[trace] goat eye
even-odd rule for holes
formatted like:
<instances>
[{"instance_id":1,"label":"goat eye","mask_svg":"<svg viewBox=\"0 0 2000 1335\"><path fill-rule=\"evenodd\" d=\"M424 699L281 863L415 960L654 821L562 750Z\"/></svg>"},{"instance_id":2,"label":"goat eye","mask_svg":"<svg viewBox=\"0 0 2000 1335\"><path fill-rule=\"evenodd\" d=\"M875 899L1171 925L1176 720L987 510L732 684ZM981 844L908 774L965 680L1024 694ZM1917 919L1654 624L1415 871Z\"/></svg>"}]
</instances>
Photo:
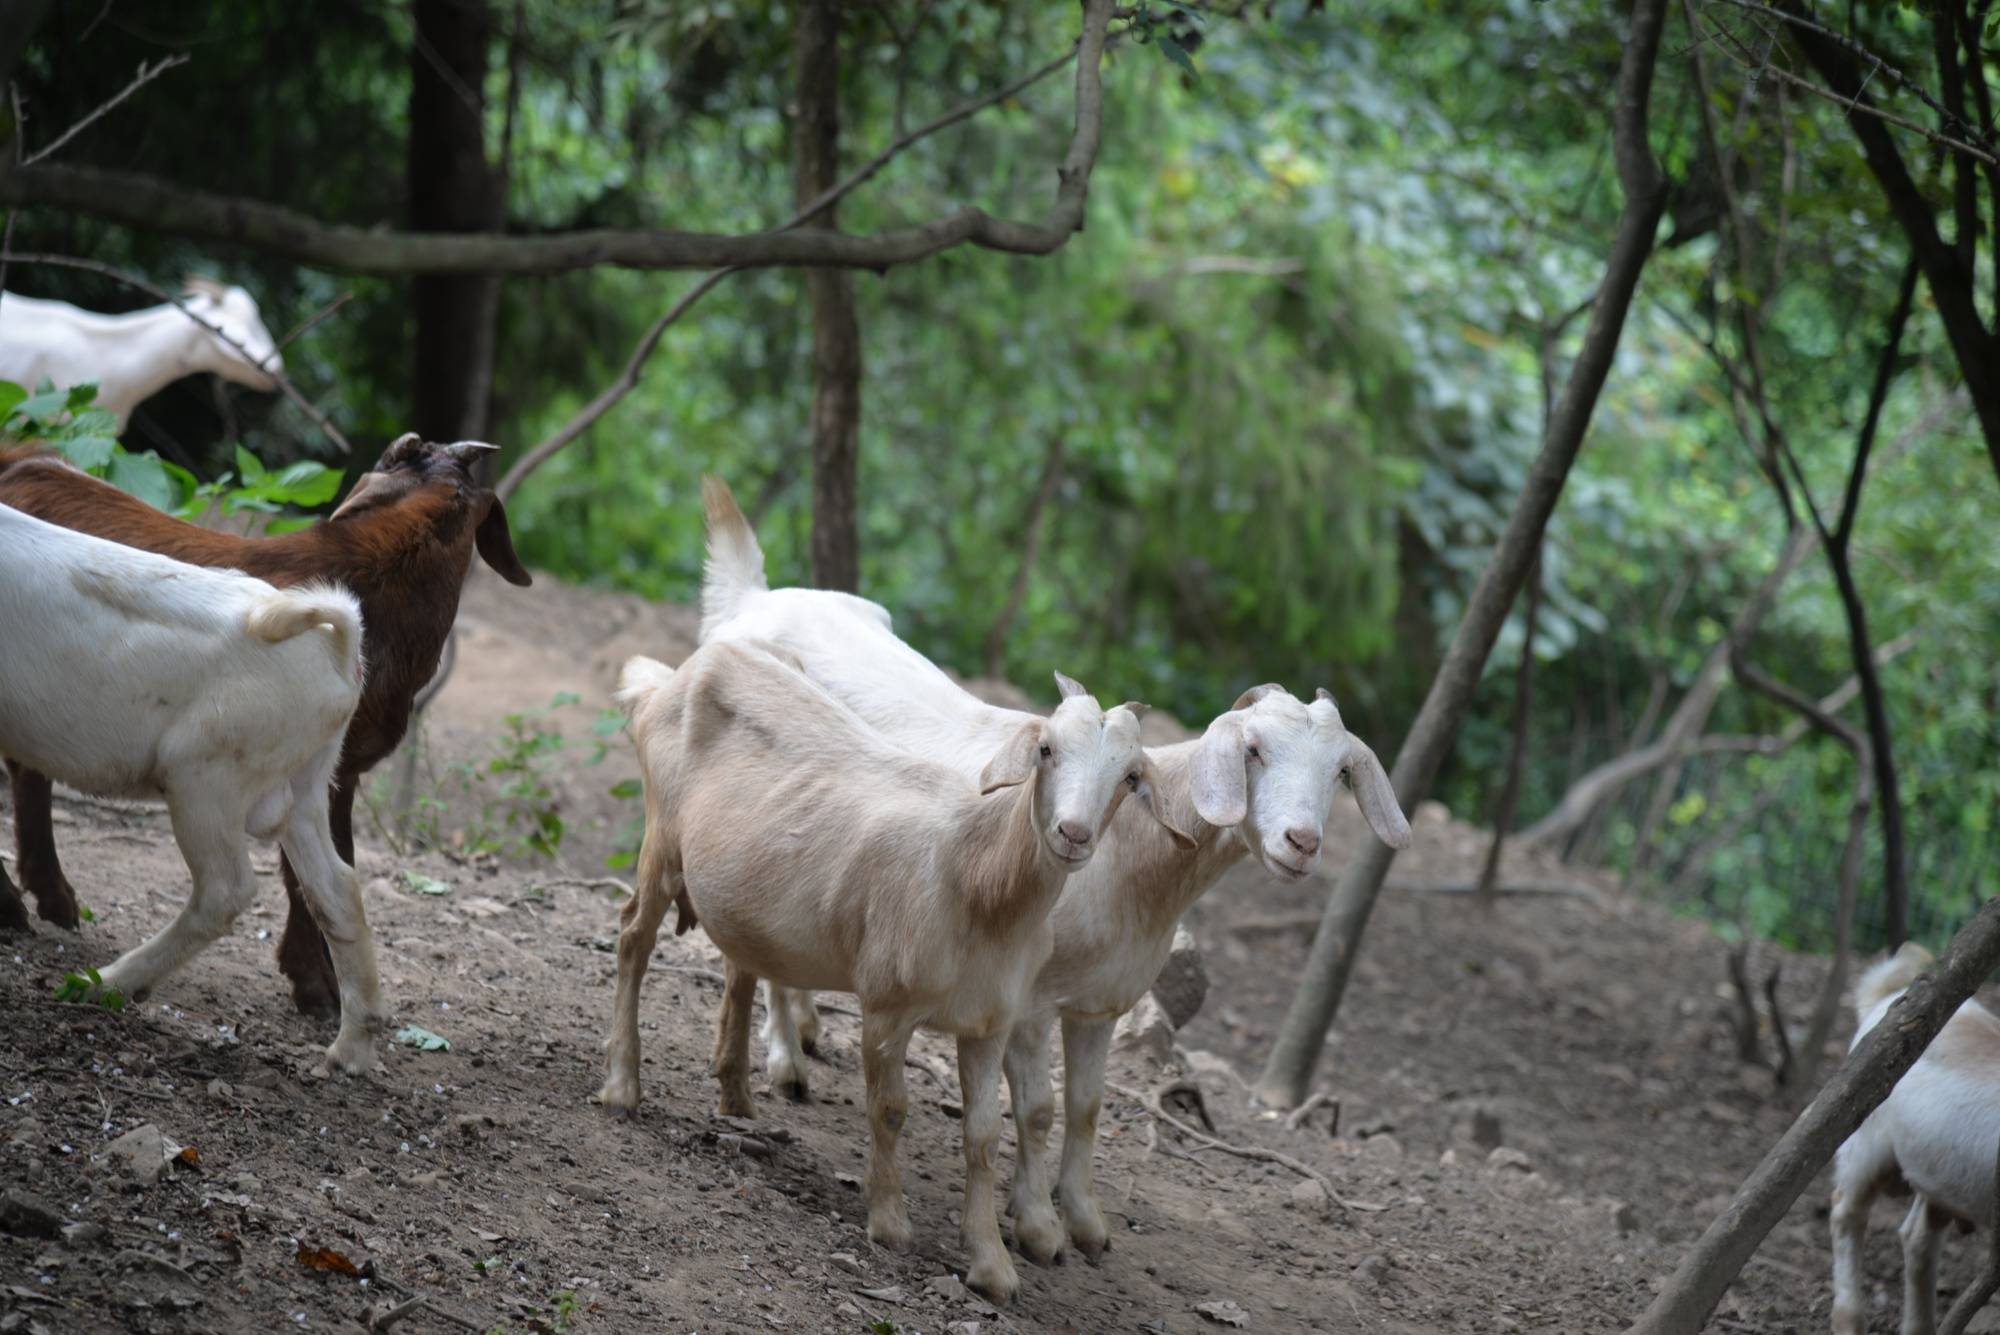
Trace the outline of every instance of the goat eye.
<instances>
[{"instance_id":1,"label":"goat eye","mask_svg":"<svg viewBox=\"0 0 2000 1335\"><path fill-rule=\"evenodd\" d=\"M1259 748L1253 744L1247 749L1247 754L1250 759L1256 760L1260 760L1261 756Z\"/></svg>"},{"instance_id":2,"label":"goat eye","mask_svg":"<svg viewBox=\"0 0 2000 1335\"><path fill-rule=\"evenodd\" d=\"M1140 784L1140 775L1134 773L1128 775L1126 780L1132 790L1136 792Z\"/></svg>"},{"instance_id":3,"label":"goat eye","mask_svg":"<svg viewBox=\"0 0 2000 1335\"><path fill-rule=\"evenodd\" d=\"M1052 758L1052 748L1047 744L1042 744L1039 748L1040 757L1045 760Z\"/></svg>"}]
</instances>

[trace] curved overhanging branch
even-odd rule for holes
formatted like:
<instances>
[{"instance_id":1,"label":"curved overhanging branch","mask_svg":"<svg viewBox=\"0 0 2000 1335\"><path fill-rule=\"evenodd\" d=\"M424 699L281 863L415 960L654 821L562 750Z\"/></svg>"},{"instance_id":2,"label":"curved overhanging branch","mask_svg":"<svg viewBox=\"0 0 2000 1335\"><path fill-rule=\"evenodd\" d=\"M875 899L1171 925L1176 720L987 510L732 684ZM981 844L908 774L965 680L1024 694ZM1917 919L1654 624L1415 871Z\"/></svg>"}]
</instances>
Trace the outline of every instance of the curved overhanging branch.
<instances>
[{"instance_id":1,"label":"curved overhanging branch","mask_svg":"<svg viewBox=\"0 0 2000 1335\"><path fill-rule=\"evenodd\" d=\"M1080 56L1076 79L1076 129L1059 173L1058 196L1044 227L1064 227L1049 251L1057 248L1082 227L1088 180L1098 148L1102 116L1101 65L1112 8L1102 0L1092 0L1086 7L1082 34L1068 52L990 92L964 102L923 125L898 136L864 164L818 196L765 236L804 235L798 229L874 176L896 155L918 142L1026 89ZM730 275L752 265L730 264L704 275L648 328L628 356L617 377L556 430L517 459L495 487L500 501L507 501L532 472L590 428L637 387L644 366L668 328Z\"/></svg>"},{"instance_id":2,"label":"curved overhanging branch","mask_svg":"<svg viewBox=\"0 0 2000 1335\"><path fill-rule=\"evenodd\" d=\"M1102 118L1101 61L1113 8L1108 0L1087 0L1076 52L1076 127L1060 169L1055 200L1041 220L1010 220L971 206L913 226L865 235L799 227L736 235L660 229L594 229L543 235L408 233L329 223L280 205L188 189L146 174L91 167L21 165L0 181L0 206L58 208L161 234L238 245L313 268L353 274L396 275L424 273L545 274L606 265L651 270L825 266L885 271L965 244L1010 253L1040 255L1058 250L1082 226L1089 179L1099 146ZM864 181L887 159L884 155L856 174ZM1064 63L1056 62L1027 78L1028 83ZM805 214L809 218L832 201L819 200Z\"/></svg>"}]
</instances>

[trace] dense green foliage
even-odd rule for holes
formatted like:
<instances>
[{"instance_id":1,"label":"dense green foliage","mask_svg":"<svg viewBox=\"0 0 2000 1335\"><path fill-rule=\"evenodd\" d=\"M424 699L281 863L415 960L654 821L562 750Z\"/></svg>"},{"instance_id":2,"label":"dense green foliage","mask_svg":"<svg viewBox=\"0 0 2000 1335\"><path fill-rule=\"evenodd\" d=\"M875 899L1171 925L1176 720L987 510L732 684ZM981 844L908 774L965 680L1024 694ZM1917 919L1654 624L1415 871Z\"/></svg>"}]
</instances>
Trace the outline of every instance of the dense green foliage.
<instances>
[{"instance_id":1,"label":"dense green foliage","mask_svg":"<svg viewBox=\"0 0 2000 1335\"><path fill-rule=\"evenodd\" d=\"M1049 260L967 251L859 282L866 373L862 435L863 582L919 647L972 673L1020 571L1038 480L1053 454L1061 480L998 667L1039 695L1053 666L1200 723L1257 680L1333 688L1356 730L1393 753L1539 438L1547 377L1563 375L1617 210L1607 115L1618 44L1617 7L1578 0L1253 5L1245 20L1172 18L1177 43L1125 41L1110 58L1106 136L1085 234ZM1706 74L1730 161L1719 168L1702 138L1693 41L1676 10L1654 100L1656 148L1675 185L1670 221L1549 542L1524 816L1542 812L1586 766L1626 748L1656 691L1671 703L1776 553L1786 525L1709 349L1740 359L1732 303L1760 305L1768 392L1823 507L1836 507L1905 252L1836 108L1750 80L1711 43ZM189 45L197 59L78 143L75 154L362 223L398 217L411 28L401 6L123 3L88 37L83 5L29 59L30 108L52 127L80 117L141 57ZM615 224L754 230L789 213L789 16L778 6L536 2L521 7L519 91L507 212L517 230ZM1861 510L1855 561L1876 641L1919 636L1884 672L1909 813L1918 933L1935 936L1995 888L2000 718L2000 491L1967 411L1948 398L1958 375L1921 289ZM687 600L700 579L699 474L719 471L755 511L777 580L805 578L810 342L797 274L736 275L668 335L632 398L533 478L511 509L522 557L560 576ZM1676 901L1808 945L1825 940L1850 758L1811 738L1772 758L1708 757L1683 774L1654 867ZM200 265L252 286L278 330L345 290L357 300L286 354L296 377L358 440L393 436L407 397L407 283L335 278L58 217L22 215L21 242L126 263L157 276ZM856 7L847 36L846 159L1058 52L1072 38L1070 8L945 0L906 46L896 38L915 6ZM590 399L690 277L605 270L505 285L499 325L496 438L525 448ZM933 217L966 200L1025 215L1043 207L1070 122L1066 73L911 150L843 206L842 226L863 231ZM238 438L276 462L326 450L302 416L231 391L240 413L156 406L134 431L178 465L212 473ZM1796 575L1756 646L1758 661L1817 695L1848 677L1846 626L1817 557ZM1482 821L1503 763L1519 630L1509 629L1438 795ZM1648 792L1638 784L1585 832L1584 854L1626 862ZM9 284L110 309L136 299L86 275L16 270ZM1921 12L1884 6L1864 35L1919 70L1928 40ZM1711 726L1721 732L1777 732L1785 717L1732 689ZM1741 257L1718 229L1720 178L1751 221ZM508 62L493 62L489 143L501 140ZM1731 840L1684 866L1737 811L1769 801ZM210 127L229 121L237 155L217 154Z\"/></svg>"}]
</instances>

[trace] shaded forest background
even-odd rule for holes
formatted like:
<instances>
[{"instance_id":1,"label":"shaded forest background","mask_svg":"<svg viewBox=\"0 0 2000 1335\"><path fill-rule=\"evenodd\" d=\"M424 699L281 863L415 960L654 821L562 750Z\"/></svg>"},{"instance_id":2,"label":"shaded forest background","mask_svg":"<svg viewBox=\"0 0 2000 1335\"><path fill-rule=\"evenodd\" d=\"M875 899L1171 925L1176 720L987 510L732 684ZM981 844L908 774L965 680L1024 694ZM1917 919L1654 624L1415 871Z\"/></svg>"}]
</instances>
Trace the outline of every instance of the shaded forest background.
<instances>
[{"instance_id":1,"label":"shaded forest background","mask_svg":"<svg viewBox=\"0 0 2000 1335\"><path fill-rule=\"evenodd\" d=\"M995 672L1043 695L1050 665L1201 722L1257 680L1333 689L1351 726L1388 756L1412 719L1534 452L1620 208L1608 127L1622 29L1616 6L1569 0L1457 3L1256 4L1229 15L1155 4L1157 23L1112 49L1086 233L1045 259L964 250L849 280L859 338L857 580L920 649L964 673ZM1838 513L1864 423L1879 417L1849 549L1893 731L1913 935L1937 941L1991 893L2000 805L2000 487L1930 281L1915 284L1897 337L1911 246L1838 108L1769 72L1785 31L1751 4L1672 9L1651 114L1670 205L1588 441L1543 547L1532 645L1520 609L1494 655L1437 796L1482 821L1500 796L1522 655L1535 658L1519 822L1530 827L1595 766L1656 740L1783 552L1797 565L1756 634L1757 657L1817 696L1853 676L1848 619L1805 512ZM17 71L31 146L116 94L142 60L191 55L63 150L62 162L128 169L365 227L522 233L656 226L741 233L779 224L794 209L800 141L793 7L645 0L316 4L57 3ZM191 378L142 409L125 441L211 476L241 442L272 465L310 456L357 470L402 429L494 439L516 457L595 396L693 275L604 269L535 277L354 278L42 208L15 214L14 248L90 257L166 281L192 268L248 286L278 334L347 292L353 299L285 353L292 377L357 444L349 459L287 401ZM631 396L528 480L509 505L522 558L563 578L687 601L699 585L701 472L722 473L753 508L778 579L811 578L814 354L809 272L738 273L668 333ZM1724 739L1622 786L1557 843L1632 872L1636 887L1722 924L1817 949L1828 945L1853 758L1829 741L1725 745L1784 735L1791 716L1726 683L1696 733ZM1075 28L1065 6L883 0L839 15L838 163L850 169L900 132L1061 55ZM1071 128L1067 81L1056 76L910 149L839 207L842 228L872 232L976 202L1039 208ZM1936 83L1943 60L1930 8L1880 4L1845 15L1869 49ZM1963 236L1994 227L1993 195L1964 204L1962 158L1908 132L1914 185ZM97 275L16 265L8 289L113 311L149 299ZM1858 946L1884 937L1880 822L1871 822ZM1966 247L1973 302L1992 314L1992 247ZM1983 6L1966 60L1985 70Z\"/></svg>"}]
</instances>

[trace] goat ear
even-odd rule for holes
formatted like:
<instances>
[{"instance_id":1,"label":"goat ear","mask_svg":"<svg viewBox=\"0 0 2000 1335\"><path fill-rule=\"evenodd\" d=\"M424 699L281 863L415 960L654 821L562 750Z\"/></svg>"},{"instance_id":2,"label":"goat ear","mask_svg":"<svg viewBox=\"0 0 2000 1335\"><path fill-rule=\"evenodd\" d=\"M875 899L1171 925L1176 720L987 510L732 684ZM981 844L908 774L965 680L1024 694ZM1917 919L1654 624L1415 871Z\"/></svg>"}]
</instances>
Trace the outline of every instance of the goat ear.
<instances>
[{"instance_id":1,"label":"goat ear","mask_svg":"<svg viewBox=\"0 0 2000 1335\"><path fill-rule=\"evenodd\" d=\"M1023 723L987 764L980 775L980 792L982 796L1004 788L1023 784L1035 773L1038 747L1041 740L1043 725L1039 720L1031 720Z\"/></svg>"},{"instance_id":2,"label":"goat ear","mask_svg":"<svg viewBox=\"0 0 2000 1335\"><path fill-rule=\"evenodd\" d=\"M1196 753L1192 767L1192 790L1196 812L1208 824L1225 828L1241 824L1247 813L1245 742L1242 723L1232 712L1215 720L1208 728Z\"/></svg>"},{"instance_id":3,"label":"goat ear","mask_svg":"<svg viewBox=\"0 0 2000 1335\"><path fill-rule=\"evenodd\" d=\"M1174 824L1166 814L1164 800L1160 793L1158 772L1151 758L1144 759L1141 775L1141 782L1136 794L1143 802L1147 810L1181 851L1191 851L1198 845L1193 838Z\"/></svg>"},{"instance_id":4,"label":"goat ear","mask_svg":"<svg viewBox=\"0 0 2000 1335\"><path fill-rule=\"evenodd\" d=\"M1087 690L1081 683L1059 671L1055 671L1053 675L1060 692L1060 698L1064 700L1089 694Z\"/></svg>"},{"instance_id":5,"label":"goat ear","mask_svg":"<svg viewBox=\"0 0 2000 1335\"><path fill-rule=\"evenodd\" d=\"M1385 845L1396 849L1409 848L1411 841L1411 831L1392 786L1373 750L1349 734L1346 766L1348 781L1361 811L1370 826Z\"/></svg>"},{"instance_id":6,"label":"goat ear","mask_svg":"<svg viewBox=\"0 0 2000 1335\"><path fill-rule=\"evenodd\" d=\"M486 513L478 522L475 538L478 552L485 562L511 584L526 587L532 583L531 575L520 562L514 550L503 503L492 495Z\"/></svg>"},{"instance_id":7,"label":"goat ear","mask_svg":"<svg viewBox=\"0 0 2000 1335\"><path fill-rule=\"evenodd\" d=\"M329 515L329 521L338 520L360 508L366 503L363 499L375 481L380 476L378 472L370 471L361 475L337 508Z\"/></svg>"}]
</instances>

